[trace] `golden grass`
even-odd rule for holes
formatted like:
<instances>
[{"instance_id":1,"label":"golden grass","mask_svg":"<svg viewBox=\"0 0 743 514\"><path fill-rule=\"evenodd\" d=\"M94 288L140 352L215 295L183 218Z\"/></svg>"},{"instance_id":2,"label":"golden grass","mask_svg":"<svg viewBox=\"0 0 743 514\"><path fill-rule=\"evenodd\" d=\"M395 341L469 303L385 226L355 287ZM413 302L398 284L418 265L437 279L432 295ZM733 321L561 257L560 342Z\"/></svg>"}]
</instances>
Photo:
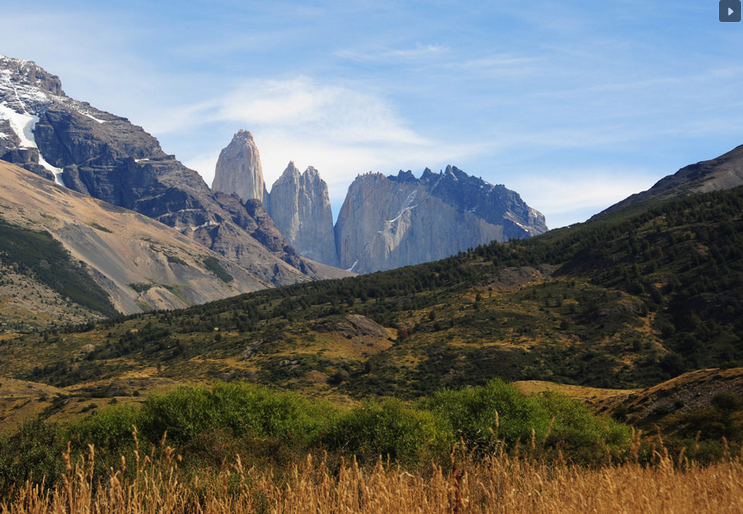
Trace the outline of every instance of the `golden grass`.
<instances>
[{"instance_id":1,"label":"golden grass","mask_svg":"<svg viewBox=\"0 0 743 514\"><path fill-rule=\"evenodd\" d=\"M649 466L633 463L591 469L567 464L551 464L502 454L478 461L452 459L452 465L446 469L435 465L414 474L381 462L367 470L353 461L332 471L324 461L314 462L310 456L279 479L270 471L244 468L239 457L216 473L182 471L179 466L180 457L163 443L156 458L154 452L140 459L138 450L130 471L122 457L120 470L112 470L106 481L94 480L94 448L90 447L89 456L74 464L70 462L69 451L65 457L67 472L58 485L50 490L29 482L17 489L11 498L0 502L0 514L47 514L252 513L423 513L642 513L743 513L743 465L738 458L708 466L701 466L679 456L680 464L667 455L656 454L655 464Z\"/></svg>"},{"instance_id":2,"label":"golden grass","mask_svg":"<svg viewBox=\"0 0 743 514\"><path fill-rule=\"evenodd\" d=\"M528 395L541 393L547 391L556 391L567 395L575 399L592 403L617 397L623 398L634 393L639 393L642 389L613 389L599 388L562 384L552 382L535 380L513 382L513 385L521 392Z\"/></svg>"}]
</instances>

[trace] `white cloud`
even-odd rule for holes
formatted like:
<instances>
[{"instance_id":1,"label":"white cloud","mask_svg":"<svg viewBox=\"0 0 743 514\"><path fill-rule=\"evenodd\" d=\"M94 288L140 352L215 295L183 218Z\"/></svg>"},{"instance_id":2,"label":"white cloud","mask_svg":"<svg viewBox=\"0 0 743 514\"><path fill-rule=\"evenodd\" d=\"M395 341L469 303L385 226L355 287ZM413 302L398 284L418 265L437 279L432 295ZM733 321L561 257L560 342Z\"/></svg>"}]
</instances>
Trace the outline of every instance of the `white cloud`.
<instances>
[{"instance_id":1,"label":"white cloud","mask_svg":"<svg viewBox=\"0 0 743 514\"><path fill-rule=\"evenodd\" d=\"M388 48L377 48L371 51L360 52L353 50L341 50L336 52L335 56L357 62L394 62L425 59L445 55L450 53L450 49L448 46L435 44L423 44L419 42L413 47L392 49Z\"/></svg>"},{"instance_id":2,"label":"white cloud","mask_svg":"<svg viewBox=\"0 0 743 514\"><path fill-rule=\"evenodd\" d=\"M584 221L590 216L622 200L632 194L648 189L666 173L643 169L600 169L592 168L583 170L560 170L548 175L531 174L527 176L514 175L506 186L518 192L527 203L546 215L548 227L553 228Z\"/></svg>"},{"instance_id":3,"label":"white cloud","mask_svg":"<svg viewBox=\"0 0 743 514\"><path fill-rule=\"evenodd\" d=\"M229 123L236 132L240 127L252 131L260 152L266 182L270 186L292 159L302 170L310 165L316 167L329 185L331 196L342 197L348 184L356 174L370 171L395 172L400 169L422 170L426 166L435 166L443 162L452 162L482 150L479 144L458 144L433 140L409 128L407 122L383 99L371 93L345 86L321 83L305 76L283 81L274 80L250 81L220 97L182 110L171 117L166 115L161 131L167 123L174 130L183 130L184 126L211 123ZM228 142L224 141L210 153L185 159L188 166L199 171L208 183L212 181L218 153Z\"/></svg>"},{"instance_id":4,"label":"white cloud","mask_svg":"<svg viewBox=\"0 0 743 514\"><path fill-rule=\"evenodd\" d=\"M317 136L343 143L395 142L416 145L430 145L430 141L411 130L385 101L371 94L346 87L319 83L307 77L299 77L295 79L282 81L273 80L249 81L219 100L213 120L247 123L252 126L273 128L281 127L309 137Z\"/></svg>"},{"instance_id":5,"label":"white cloud","mask_svg":"<svg viewBox=\"0 0 743 514\"><path fill-rule=\"evenodd\" d=\"M419 58L425 56L435 55L445 53L449 51L448 47L441 45L433 45L429 44L425 45L417 42L415 48L391 50L383 53L383 56L387 57L404 58Z\"/></svg>"}]
</instances>

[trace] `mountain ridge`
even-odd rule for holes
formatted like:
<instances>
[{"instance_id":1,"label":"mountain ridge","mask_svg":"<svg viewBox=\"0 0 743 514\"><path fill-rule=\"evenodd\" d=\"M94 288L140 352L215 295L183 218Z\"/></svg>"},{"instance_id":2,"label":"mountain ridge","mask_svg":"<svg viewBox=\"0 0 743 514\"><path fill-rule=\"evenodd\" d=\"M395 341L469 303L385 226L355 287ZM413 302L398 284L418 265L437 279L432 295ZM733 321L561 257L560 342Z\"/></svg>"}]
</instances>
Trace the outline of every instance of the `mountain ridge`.
<instances>
[{"instance_id":1,"label":"mountain ridge","mask_svg":"<svg viewBox=\"0 0 743 514\"><path fill-rule=\"evenodd\" d=\"M166 226L147 217L70 190L13 165L0 161L0 215L6 223L48 232L76 259L86 264L96 282L110 297L117 310L124 314L138 313L144 310L181 308L271 286L225 258ZM206 263L224 270L230 277L228 283L218 278Z\"/></svg>"},{"instance_id":2,"label":"mountain ridge","mask_svg":"<svg viewBox=\"0 0 743 514\"><path fill-rule=\"evenodd\" d=\"M590 219L599 219L651 201L657 201L693 193L700 193L734 188L743 185L743 144L715 158L699 162L681 168L675 173L664 177L657 182L648 190L634 194L595 215Z\"/></svg>"},{"instance_id":3,"label":"mountain ridge","mask_svg":"<svg viewBox=\"0 0 743 514\"><path fill-rule=\"evenodd\" d=\"M261 198L257 191L262 189L264 206L282 234L299 253L315 260L353 272L366 273L435 260L496 240L502 242L515 237L529 237L547 231L544 215L525 204L518 194L500 185L492 185L451 165L437 174L426 168L419 179L409 170L388 177L380 173L359 174L350 186L336 223L333 224L327 185L314 167L310 166L301 174L292 161L272 186L270 192L265 190L257 145L251 133L240 129L220 155L213 185L214 189L242 197Z\"/></svg>"},{"instance_id":4,"label":"mountain ridge","mask_svg":"<svg viewBox=\"0 0 743 514\"><path fill-rule=\"evenodd\" d=\"M0 134L0 157L81 193L143 214L176 229L188 237L227 257L268 283L281 285L314 279L342 276L343 272L319 265L301 257L286 241L274 241L279 235L272 220L261 211L213 194L198 173L185 167L173 156L165 153L156 139L124 118L109 114L67 97L58 78L31 62L2 58L0 62ZM277 254L258 240L271 241L281 250Z\"/></svg>"}]
</instances>

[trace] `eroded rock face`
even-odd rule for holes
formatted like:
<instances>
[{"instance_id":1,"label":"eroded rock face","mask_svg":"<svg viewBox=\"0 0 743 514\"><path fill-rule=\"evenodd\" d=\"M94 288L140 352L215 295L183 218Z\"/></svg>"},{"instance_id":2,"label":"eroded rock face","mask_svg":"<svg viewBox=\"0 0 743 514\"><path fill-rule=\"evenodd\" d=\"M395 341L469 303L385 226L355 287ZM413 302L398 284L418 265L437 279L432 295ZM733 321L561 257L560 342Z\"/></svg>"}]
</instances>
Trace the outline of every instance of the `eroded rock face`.
<instances>
[{"instance_id":1,"label":"eroded rock face","mask_svg":"<svg viewBox=\"0 0 743 514\"><path fill-rule=\"evenodd\" d=\"M410 172L401 172L396 176L387 177L379 172L359 176L351 185L335 226L337 252L340 267L359 273L378 271L440 259L478 245L515 238L530 237L547 231L544 215L530 207L514 192L501 185L492 185L449 165L444 172L436 174L426 169L419 180Z\"/></svg>"},{"instance_id":2,"label":"eroded rock face","mask_svg":"<svg viewBox=\"0 0 743 514\"><path fill-rule=\"evenodd\" d=\"M244 200L259 200L265 204L267 195L262 169L259 152L252 135L250 131L240 130L233 138L230 144L221 151L216 167L212 189L229 194L236 194Z\"/></svg>"},{"instance_id":3,"label":"eroded rock face","mask_svg":"<svg viewBox=\"0 0 743 514\"><path fill-rule=\"evenodd\" d=\"M273 184L267 203L267 210L281 232L287 240L301 255L328 265L337 266L337 258L332 215L327 184L321 178L317 170L310 166L302 174L291 161L280 178Z\"/></svg>"},{"instance_id":4,"label":"eroded rock face","mask_svg":"<svg viewBox=\"0 0 743 514\"><path fill-rule=\"evenodd\" d=\"M71 99L63 93L58 77L49 74L31 62L0 57L0 124L3 159L17 161L25 168L47 177L73 190L143 214L164 223L232 260L268 284L281 285L338 275L301 258L282 237L265 211L252 209L247 203L213 193L198 173L185 167L174 156L165 154L155 138L126 119L96 109L88 104ZM243 140L242 147L248 147L249 133L239 133L236 139ZM275 237L264 237L271 245L264 244L253 236L263 236L271 232ZM260 173L261 183L256 190L265 191Z\"/></svg>"}]
</instances>

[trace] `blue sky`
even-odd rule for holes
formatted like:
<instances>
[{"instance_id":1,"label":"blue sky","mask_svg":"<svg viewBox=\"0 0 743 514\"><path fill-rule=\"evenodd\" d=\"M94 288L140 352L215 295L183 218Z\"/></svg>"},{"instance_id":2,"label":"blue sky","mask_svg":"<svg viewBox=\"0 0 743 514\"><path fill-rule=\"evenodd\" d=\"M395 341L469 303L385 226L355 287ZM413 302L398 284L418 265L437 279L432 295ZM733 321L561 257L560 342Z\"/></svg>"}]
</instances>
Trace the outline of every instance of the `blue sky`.
<instances>
[{"instance_id":1,"label":"blue sky","mask_svg":"<svg viewBox=\"0 0 743 514\"><path fill-rule=\"evenodd\" d=\"M211 184L217 155L240 127L253 131L260 150L267 182L271 185L291 159L302 169L313 164L329 184L335 216L354 176L371 170L391 174L407 168L419 175L426 166L436 171L451 163L469 173L516 190L533 207L545 213L550 228L578 222L685 165L717 156L743 143L743 24L717 22L717 2L622 0L556 2L552 1L261 1L39 1L4 5L0 54L32 60L61 77L66 94L132 120L159 138L164 149L201 173Z\"/></svg>"}]
</instances>

